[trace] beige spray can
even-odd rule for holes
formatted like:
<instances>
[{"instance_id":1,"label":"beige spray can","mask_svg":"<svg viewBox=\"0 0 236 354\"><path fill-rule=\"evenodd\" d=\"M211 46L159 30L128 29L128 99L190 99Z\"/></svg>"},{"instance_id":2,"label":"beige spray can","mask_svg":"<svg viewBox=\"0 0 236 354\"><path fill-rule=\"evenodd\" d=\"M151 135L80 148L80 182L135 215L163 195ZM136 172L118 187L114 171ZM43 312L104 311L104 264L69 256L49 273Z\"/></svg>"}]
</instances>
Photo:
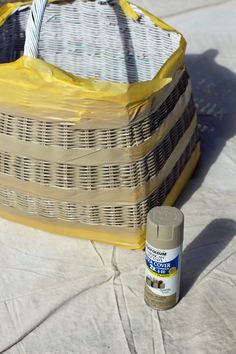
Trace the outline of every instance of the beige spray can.
<instances>
[{"instance_id":1,"label":"beige spray can","mask_svg":"<svg viewBox=\"0 0 236 354\"><path fill-rule=\"evenodd\" d=\"M178 209L174 207L156 207L150 210L147 216L146 245L145 256L146 264L145 281L144 298L147 305L156 310L166 310L174 306L179 301L180 286L181 264L183 239L184 217L182 212Z\"/></svg>"}]
</instances>

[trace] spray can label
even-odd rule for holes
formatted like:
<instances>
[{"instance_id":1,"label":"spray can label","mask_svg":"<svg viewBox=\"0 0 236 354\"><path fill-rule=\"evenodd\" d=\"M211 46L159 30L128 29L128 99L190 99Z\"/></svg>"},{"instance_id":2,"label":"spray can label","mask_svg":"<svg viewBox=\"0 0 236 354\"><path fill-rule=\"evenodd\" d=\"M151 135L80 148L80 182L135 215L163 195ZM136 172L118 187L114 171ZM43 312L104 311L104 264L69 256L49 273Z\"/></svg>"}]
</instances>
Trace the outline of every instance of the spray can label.
<instances>
[{"instance_id":1,"label":"spray can label","mask_svg":"<svg viewBox=\"0 0 236 354\"><path fill-rule=\"evenodd\" d=\"M159 249L155 248L146 241L146 284L150 291L154 294L159 296L164 297L174 296L176 302L178 301L179 295L180 271L181 264L182 244L178 247L173 249Z\"/></svg>"}]
</instances>

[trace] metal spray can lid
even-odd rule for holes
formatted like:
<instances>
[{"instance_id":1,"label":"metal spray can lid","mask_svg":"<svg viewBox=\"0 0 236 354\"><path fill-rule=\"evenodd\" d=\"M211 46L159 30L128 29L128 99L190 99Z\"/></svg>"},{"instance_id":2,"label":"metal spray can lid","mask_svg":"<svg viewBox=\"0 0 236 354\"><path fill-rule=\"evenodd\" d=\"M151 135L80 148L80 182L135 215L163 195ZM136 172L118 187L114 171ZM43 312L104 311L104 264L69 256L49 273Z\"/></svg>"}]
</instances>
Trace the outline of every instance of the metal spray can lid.
<instances>
[{"instance_id":1,"label":"metal spray can lid","mask_svg":"<svg viewBox=\"0 0 236 354\"><path fill-rule=\"evenodd\" d=\"M147 242L154 247L161 249L170 249L178 247L183 241L183 237L184 217L183 213L178 209L174 207L162 206L160 207L155 207L148 212L147 219L147 227L146 234Z\"/></svg>"}]
</instances>

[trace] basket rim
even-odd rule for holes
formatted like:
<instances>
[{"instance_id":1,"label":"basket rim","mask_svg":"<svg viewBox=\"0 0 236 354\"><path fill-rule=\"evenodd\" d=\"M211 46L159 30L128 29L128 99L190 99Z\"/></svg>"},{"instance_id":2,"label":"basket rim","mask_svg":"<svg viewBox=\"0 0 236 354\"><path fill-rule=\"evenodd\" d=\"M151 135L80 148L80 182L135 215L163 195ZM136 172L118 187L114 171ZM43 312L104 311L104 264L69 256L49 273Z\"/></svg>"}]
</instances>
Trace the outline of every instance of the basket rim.
<instances>
[{"instance_id":1,"label":"basket rim","mask_svg":"<svg viewBox=\"0 0 236 354\"><path fill-rule=\"evenodd\" d=\"M24 56L13 62L0 64L0 88L2 92L0 99L0 103L3 112L9 112L9 107L18 111L32 113L36 118L43 111L45 117L57 117L57 119L67 121L74 121L80 124L80 128L86 129L92 124L93 127L106 128L108 125L117 128L125 126L137 118L137 113L144 112L150 100L154 95L161 100L170 86L174 85L176 78L185 68L184 61L184 56L186 44L184 37L177 31L147 11L140 8L157 26L167 31L173 32L179 35L180 40L178 49L169 57L165 63L152 80L132 83L128 84L108 81L100 82L90 78L82 78L66 72L59 68L40 59L32 58ZM26 6L27 3L16 3L14 4L5 4L0 9L0 27L2 24L3 19L9 17L13 11L20 7ZM27 92L27 103L24 104L25 98L22 91L23 86ZM39 87L44 93L43 98L39 93ZM113 118L111 121L111 114Z\"/></svg>"},{"instance_id":2,"label":"basket rim","mask_svg":"<svg viewBox=\"0 0 236 354\"><path fill-rule=\"evenodd\" d=\"M42 63L44 63L55 72L57 79L63 79L69 84L72 79L75 86L82 86L88 91L94 93L92 94L101 92L106 95L107 98L111 98L115 95L119 95L121 92L125 93L128 87L135 87L135 90L144 90L150 94L153 90L153 82L156 88L162 88L163 84L165 86L166 82L161 84L159 83L165 78L170 78L173 71L173 67L175 68L174 72L181 66L180 63L183 64L181 60L186 47L186 42L182 34L157 17L141 7L137 5L133 5L147 17L148 17L155 26L163 30L180 35L179 47L167 60L160 70L156 74L153 79L140 82L136 82L131 84L127 83L122 83L110 81L96 81L96 78L82 78L67 72L54 65L50 64L43 60L23 56L15 61L10 63L6 63L0 64L0 70L2 66L10 65L14 66L14 63L25 66L29 65L34 67L34 70L37 70L37 66L41 67ZM30 1L3 4L0 8L0 27L2 27L9 17L14 14L17 10L29 7L32 3L32 0ZM69 0L49 0L49 3L55 3L66 2ZM111 91L115 93L111 95ZM109 82L109 87L106 86Z\"/></svg>"}]
</instances>

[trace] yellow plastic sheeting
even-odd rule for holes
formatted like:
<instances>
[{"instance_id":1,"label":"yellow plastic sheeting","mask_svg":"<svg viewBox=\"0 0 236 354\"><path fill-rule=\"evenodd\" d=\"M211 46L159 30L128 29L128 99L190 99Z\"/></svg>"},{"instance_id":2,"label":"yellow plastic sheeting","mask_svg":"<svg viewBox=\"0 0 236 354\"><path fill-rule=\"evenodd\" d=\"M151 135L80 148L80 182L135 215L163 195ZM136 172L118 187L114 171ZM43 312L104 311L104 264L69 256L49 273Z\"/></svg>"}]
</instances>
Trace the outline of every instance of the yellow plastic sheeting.
<instances>
[{"instance_id":1,"label":"yellow plastic sheeting","mask_svg":"<svg viewBox=\"0 0 236 354\"><path fill-rule=\"evenodd\" d=\"M119 0L119 3L126 15L128 17L136 21L137 20L139 19L139 15L133 10L131 6L127 0Z\"/></svg>"},{"instance_id":2,"label":"yellow plastic sheeting","mask_svg":"<svg viewBox=\"0 0 236 354\"><path fill-rule=\"evenodd\" d=\"M85 79L77 77L39 59L26 57L22 57L13 63L0 64L0 104L2 112L25 117L29 116L34 118L43 119L53 119L73 121L79 123L79 128L105 128L109 126L110 128L121 127L126 125L148 106L151 97L155 94L160 101L165 91L165 90L179 71L183 70L184 65L183 61L186 43L183 37L179 33L180 39L180 45L178 49L169 59L156 75L153 80L130 84L126 84L110 82L97 82L96 79ZM0 25L4 22L17 7L25 5L27 3L19 3L15 4L7 4L0 9ZM147 12L146 13L156 25L171 32L178 32Z\"/></svg>"},{"instance_id":3,"label":"yellow plastic sheeting","mask_svg":"<svg viewBox=\"0 0 236 354\"><path fill-rule=\"evenodd\" d=\"M33 160L44 160L47 155L47 161L51 163L59 163L76 166L98 166L106 164L128 164L142 159L157 147L157 146L174 126L175 126L187 107L191 98L192 91L190 81L184 93L182 94L174 108L150 138L136 145L125 148L118 146L108 149L96 148L73 148L68 150L54 145L44 146L40 146L40 150L37 142L20 140L13 135L8 135L0 133L0 151L5 149L6 145L8 148L8 152L13 155L17 156L20 151L22 155L27 155L27 157ZM74 130L77 130L77 125L75 125Z\"/></svg>"},{"instance_id":4,"label":"yellow plastic sheeting","mask_svg":"<svg viewBox=\"0 0 236 354\"><path fill-rule=\"evenodd\" d=\"M98 82L94 79L85 79L77 77L39 59L24 56L12 63L0 64L0 103L1 111L12 116L62 122L73 122L77 124L79 129L90 129L117 128L126 126L133 120L144 116L152 107L156 106L165 100L170 91L172 91L184 69L184 56L186 43L182 35L166 24L143 9L144 14L148 16L153 23L165 31L174 32L179 36L180 44L178 49L167 61L152 80L130 84L125 84L110 82ZM143 248L145 239L145 227L143 226L134 230L100 225L86 225L47 218L21 211L16 208L9 208L2 206L0 215L8 219L51 232L76 237L94 240L133 249ZM136 154L132 154L132 161L145 156L169 130L178 118L189 99L191 88L189 84L185 94L158 133L143 146L135 148ZM159 175L160 181L154 178L155 184L150 186L150 194L169 173L177 159L188 142L196 126L196 116L164 168ZM164 203L172 205L175 200L190 177L199 157L199 144L177 182ZM39 155L35 153L35 144L30 145L32 149L25 149L26 143L5 135L3 142L13 154L23 153L37 159ZM23 3L7 4L0 8L0 26L4 24L10 15L20 7L30 3ZM60 155L57 147L47 147L55 149L55 154L44 154L48 160L57 157L57 161L65 157L65 164L71 161L73 151L66 151L70 156ZM128 16L137 20L137 15L125 0L120 0L120 4ZM145 198L144 191L140 190L139 199ZM37 145L38 152L43 146ZM9 138L10 145L5 142ZM19 187L10 186L15 190ZM30 181L28 191L32 186ZM120 156L126 156L123 152ZM78 163L74 159L73 164ZM1 184L4 185L4 177ZM142 147L141 156L139 151ZM134 200L133 194L131 200Z\"/></svg>"}]
</instances>

